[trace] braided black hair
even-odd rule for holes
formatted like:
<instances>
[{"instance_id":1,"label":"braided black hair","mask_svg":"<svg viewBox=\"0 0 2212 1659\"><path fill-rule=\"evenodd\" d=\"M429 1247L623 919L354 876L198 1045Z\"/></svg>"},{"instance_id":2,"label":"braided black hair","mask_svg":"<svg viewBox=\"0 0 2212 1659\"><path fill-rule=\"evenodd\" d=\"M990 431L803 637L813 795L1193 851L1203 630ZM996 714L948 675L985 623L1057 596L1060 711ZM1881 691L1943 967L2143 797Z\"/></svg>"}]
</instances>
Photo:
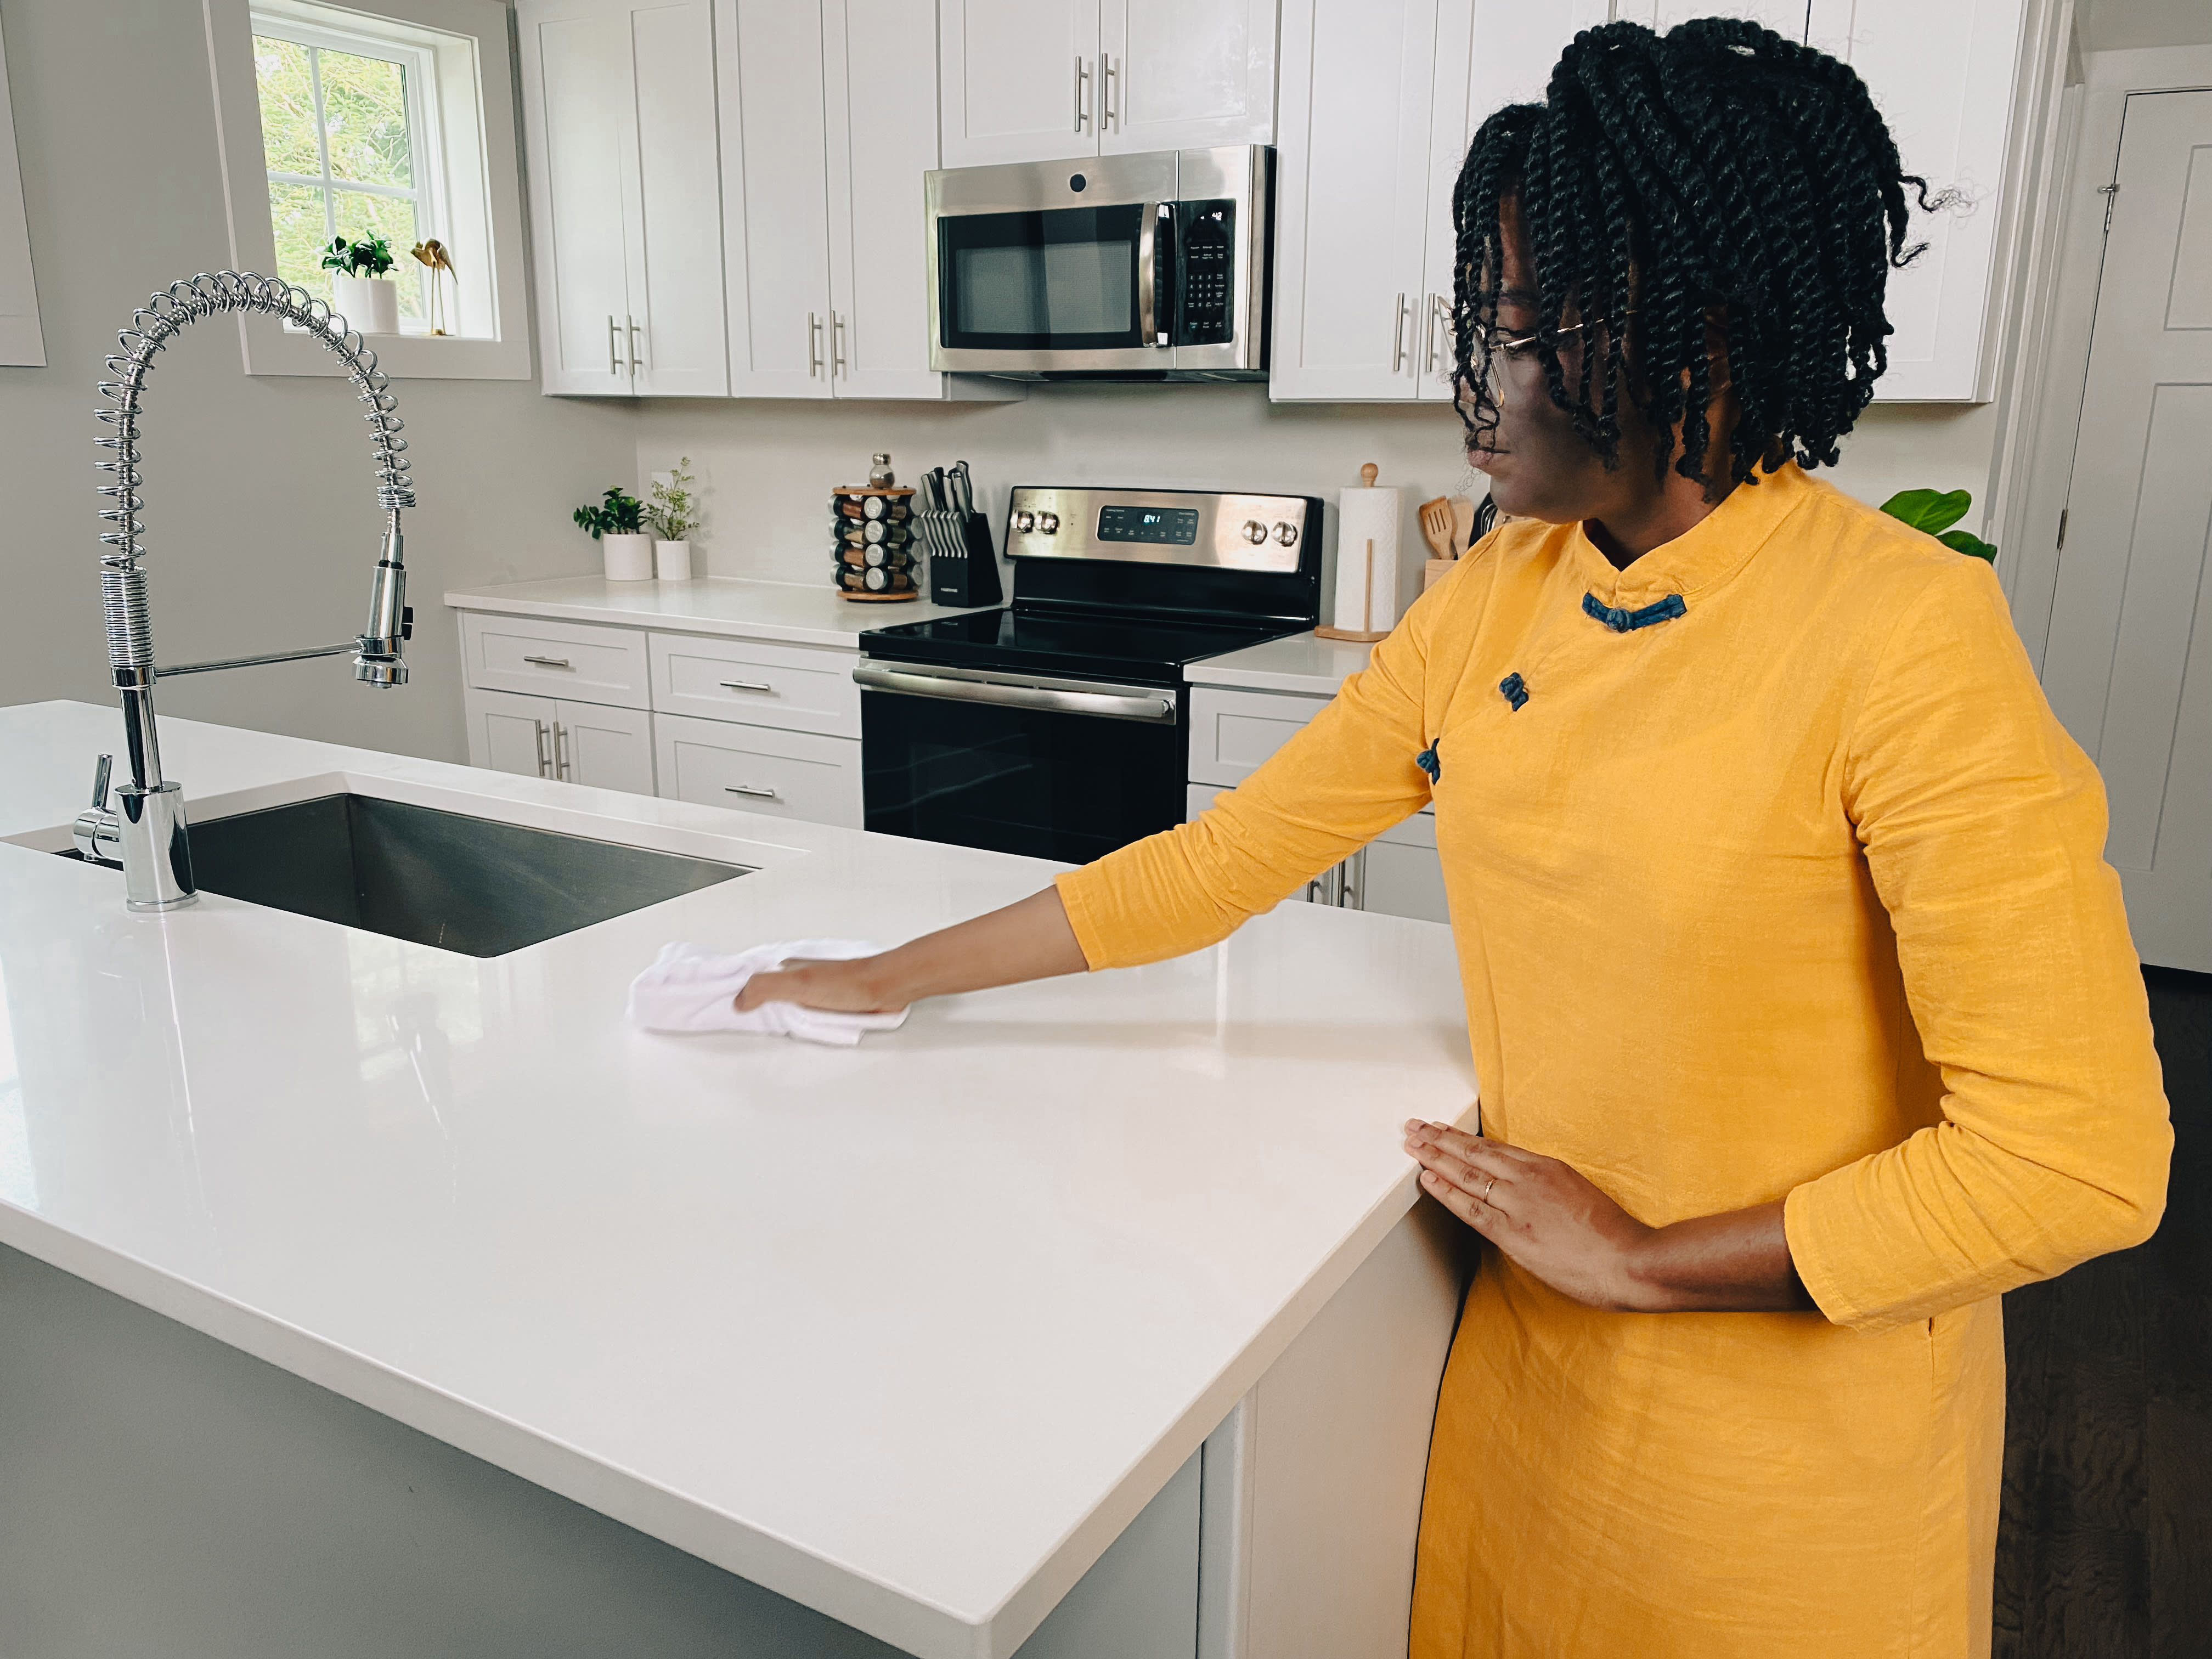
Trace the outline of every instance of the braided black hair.
<instances>
[{"instance_id":1,"label":"braided black hair","mask_svg":"<svg viewBox=\"0 0 2212 1659\"><path fill-rule=\"evenodd\" d=\"M1535 344L1550 396L1609 468L1619 464L1620 398L1632 398L1656 433L1656 472L1707 477L1710 327L1721 331L1740 409L1724 482L1732 484L1795 458L1807 466L1830 465L1887 365L1884 293L1888 269L1907 264L1925 245L1906 246L1908 184L1928 210L1948 204L1902 168L1895 144L1859 76L1846 64L1743 20L1686 21L1662 37L1636 23L1615 22L1579 33L1554 68L1544 103L1505 106L1482 123L1460 174L1453 204L1457 244L1454 319L1462 418L1478 447L1498 419L1490 374L1503 262L1501 206L1516 200L1535 288ZM1560 362L1562 312L1593 320L1572 387Z\"/></svg>"}]
</instances>

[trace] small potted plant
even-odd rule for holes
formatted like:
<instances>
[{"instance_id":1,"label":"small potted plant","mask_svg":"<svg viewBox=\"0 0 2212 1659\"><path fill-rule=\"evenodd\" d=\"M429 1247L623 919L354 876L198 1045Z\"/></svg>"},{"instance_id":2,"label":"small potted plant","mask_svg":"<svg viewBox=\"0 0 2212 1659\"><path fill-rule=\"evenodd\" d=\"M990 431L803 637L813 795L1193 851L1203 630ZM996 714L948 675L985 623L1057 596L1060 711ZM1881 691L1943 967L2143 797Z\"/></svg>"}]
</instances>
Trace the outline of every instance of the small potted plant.
<instances>
[{"instance_id":1,"label":"small potted plant","mask_svg":"<svg viewBox=\"0 0 2212 1659\"><path fill-rule=\"evenodd\" d=\"M655 550L655 573L659 580L690 580L692 573L690 538L700 525L699 509L691 489L696 479L690 471L690 457L684 456L665 475L656 475L649 485L647 516L659 537Z\"/></svg>"},{"instance_id":2,"label":"small potted plant","mask_svg":"<svg viewBox=\"0 0 2212 1659\"><path fill-rule=\"evenodd\" d=\"M362 334L397 334L399 331L397 283L386 276L395 263L386 240L380 235L350 242L340 234L325 249L319 263L332 273L333 307Z\"/></svg>"},{"instance_id":3,"label":"small potted plant","mask_svg":"<svg viewBox=\"0 0 2212 1659\"><path fill-rule=\"evenodd\" d=\"M646 509L643 503L618 487L608 487L601 504L580 507L573 513L574 521L601 542L606 580L621 581L652 580L653 574L653 538L644 531Z\"/></svg>"}]
</instances>

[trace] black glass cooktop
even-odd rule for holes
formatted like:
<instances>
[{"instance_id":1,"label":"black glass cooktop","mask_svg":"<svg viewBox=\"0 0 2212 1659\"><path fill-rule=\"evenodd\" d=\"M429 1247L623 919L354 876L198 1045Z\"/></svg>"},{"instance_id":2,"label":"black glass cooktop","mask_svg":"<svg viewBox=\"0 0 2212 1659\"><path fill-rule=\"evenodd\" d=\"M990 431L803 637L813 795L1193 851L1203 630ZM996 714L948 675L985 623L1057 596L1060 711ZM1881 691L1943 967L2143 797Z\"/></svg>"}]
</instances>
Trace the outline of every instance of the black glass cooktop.
<instances>
[{"instance_id":1,"label":"black glass cooktop","mask_svg":"<svg viewBox=\"0 0 2212 1659\"><path fill-rule=\"evenodd\" d=\"M870 658L960 667L1165 684L1180 684L1183 665L1304 630L1311 624L1261 619L1237 623L1056 612L1002 608L872 630L860 635L861 649Z\"/></svg>"}]
</instances>

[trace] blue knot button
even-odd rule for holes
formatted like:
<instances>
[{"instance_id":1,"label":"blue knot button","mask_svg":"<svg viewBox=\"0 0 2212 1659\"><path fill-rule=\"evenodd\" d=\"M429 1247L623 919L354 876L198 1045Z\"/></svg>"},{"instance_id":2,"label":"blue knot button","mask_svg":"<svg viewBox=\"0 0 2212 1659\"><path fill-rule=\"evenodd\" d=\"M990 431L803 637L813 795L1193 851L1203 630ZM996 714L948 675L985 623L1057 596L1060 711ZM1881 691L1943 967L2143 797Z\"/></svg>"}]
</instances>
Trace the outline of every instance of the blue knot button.
<instances>
[{"instance_id":1,"label":"blue knot button","mask_svg":"<svg viewBox=\"0 0 2212 1659\"><path fill-rule=\"evenodd\" d=\"M1528 695L1522 675L1516 672L1509 675L1499 683L1498 689L1506 698L1512 710L1516 712L1528 701Z\"/></svg>"},{"instance_id":2,"label":"blue knot button","mask_svg":"<svg viewBox=\"0 0 2212 1659\"><path fill-rule=\"evenodd\" d=\"M1441 765L1436 741L1432 743L1415 757L1417 765L1431 780L1432 783L1440 781Z\"/></svg>"},{"instance_id":3,"label":"blue knot button","mask_svg":"<svg viewBox=\"0 0 2212 1659\"><path fill-rule=\"evenodd\" d=\"M1683 616L1686 607L1680 594L1669 594L1649 605L1633 611L1604 605L1592 593L1586 592L1583 604L1585 613L1615 632L1625 633Z\"/></svg>"}]
</instances>

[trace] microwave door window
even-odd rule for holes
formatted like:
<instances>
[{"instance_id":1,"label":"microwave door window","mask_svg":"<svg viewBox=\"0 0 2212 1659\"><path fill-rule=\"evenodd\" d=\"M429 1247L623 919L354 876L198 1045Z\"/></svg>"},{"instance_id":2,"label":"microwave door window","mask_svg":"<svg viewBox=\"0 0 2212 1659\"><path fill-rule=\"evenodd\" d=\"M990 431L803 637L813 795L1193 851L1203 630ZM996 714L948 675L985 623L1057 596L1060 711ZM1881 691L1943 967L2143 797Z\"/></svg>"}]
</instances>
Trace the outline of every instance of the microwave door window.
<instances>
[{"instance_id":1,"label":"microwave door window","mask_svg":"<svg viewBox=\"0 0 2212 1659\"><path fill-rule=\"evenodd\" d=\"M1136 259L1141 209L1121 207L949 216L939 221L944 345L951 348L1030 351L1113 349L1139 346Z\"/></svg>"}]
</instances>

